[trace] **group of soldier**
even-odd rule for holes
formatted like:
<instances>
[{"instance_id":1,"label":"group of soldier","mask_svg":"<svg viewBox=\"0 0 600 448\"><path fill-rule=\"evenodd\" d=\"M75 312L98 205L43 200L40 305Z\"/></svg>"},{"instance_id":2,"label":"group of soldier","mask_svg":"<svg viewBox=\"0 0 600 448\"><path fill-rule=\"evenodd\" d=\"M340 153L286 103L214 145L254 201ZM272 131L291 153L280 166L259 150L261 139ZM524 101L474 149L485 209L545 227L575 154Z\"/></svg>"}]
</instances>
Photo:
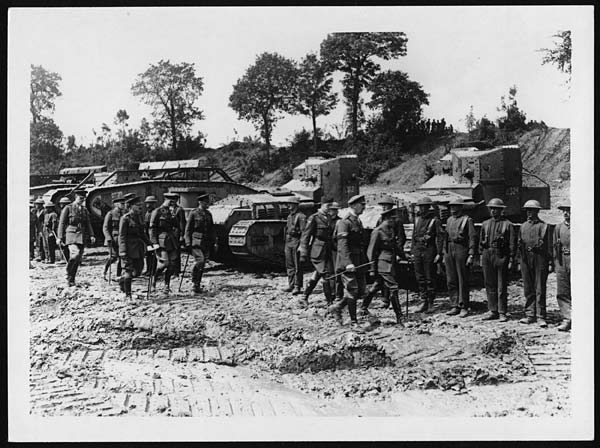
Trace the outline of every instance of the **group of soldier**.
<instances>
[{"instance_id":1,"label":"group of soldier","mask_svg":"<svg viewBox=\"0 0 600 448\"><path fill-rule=\"evenodd\" d=\"M419 313L432 313L434 308L436 272L440 263L444 265L450 305L449 315L469 316L469 274L476 255L480 255L489 311L483 320L508 321L507 292L509 271L520 264L525 300L525 317L519 322L546 327L546 286L548 273L557 270L557 299L563 320L558 329L567 332L571 327L570 260L570 203L560 204L564 219L550 235L550 227L539 218L540 203L532 199L523 205L527 218L518 231L503 214L505 206L500 198L491 199L487 204L491 217L483 223L478 236L471 218L463 213L465 204L461 199L449 203L450 214L444 230L429 196L418 201L410 251L421 302ZM341 323L341 312L347 306L352 326L358 323L357 314L368 316L370 302L381 290L385 308L391 304L398 324L402 323L398 278L401 264L409 264L403 249L407 238L394 198L386 197L379 201L383 211L368 241L360 217L367 205L363 195L356 195L348 200L349 212L343 219L338 216L339 204L324 198L317 212L308 217L300 210L297 198L291 201L285 229L285 252L288 281L286 292L303 295L300 302L307 308L310 296L321 279L329 312ZM148 290L156 284L156 277L164 275L164 292L169 293L171 278L181 275L181 252L185 251L194 258L192 278L194 293L200 293L205 263L211 252L217 250L213 217L208 209L209 194L199 194L198 205L186 218L177 193L166 192L161 206L153 195L143 200L134 193L113 199L113 208L105 215L103 231L109 254L104 267L104 278L111 282L113 263L117 262L116 277L121 290L130 298L132 278L148 275ZM39 199L33 202L30 212L30 259L34 258L34 248L38 248L38 260L54 264L57 246L67 263L67 285L75 287L75 279L86 244L95 242L90 217L84 205L86 190L76 190L74 202L65 197L60 200L60 220L53 204ZM303 290L303 266L309 259L315 270ZM367 271L374 280L367 291Z\"/></svg>"},{"instance_id":2,"label":"group of soldier","mask_svg":"<svg viewBox=\"0 0 600 448\"><path fill-rule=\"evenodd\" d=\"M421 302L419 313L432 313L436 296L435 280L438 266L444 266L451 309L446 313L464 318L470 315L469 290L469 275L476 256L480 255L489 310L482 319L506 322L508 318L507 293L509 271L519 264L522 277L525 300L525 317L519 321L524 324L538 323L540 327L546 327L546 286L548 273L557 270L557 298L562 318L558 331L569 331L571 326L570 259L570 203L559 205L565 220L554 228L554 235L550 235L550 227L539 218L540 203L531 199L523 205L527 218L518 230L503 214L505 206L500 198L491 199L487 204L491 217L483 223L477 236L473 221L464 211L466 203L459 199L449 203L450 214L444 230L430 197L425 197L418 201L410 251ZM403 223L393 198L385 197L380 202L383 212L368 241L359 217L366 207L364 195L357 195L348 200L349 212L343 219L338 216L339 204L324 199L318 211L307 218L298 208L298 202L293 204L286 225L285 248L288 283L287 291L296 295L303 294L302 305L308 307L308 299L319 280L323 280L323 291L330 310L338 322L342 322L341 311L347 306L352 326L358 324L357 314L366 316L371 302L378 291L382 291L385 308L391 304L398 324L402 319L398 281L400 264L408 264L404 251L406 239ZM303 265L309 258L315 269L303 291ZM369 270L374 281L367 291L367 274Z\"/></svg>"},{"instance_id":3,"label":"group of soldier","mask_svg":"<svg viewBox=\"0 0 600 448\"><path fill-rule=\"evenodd\" d=\"M194 257L192 277L194 292L199 294L206 260L215 241L215 236L212 215L208 210L209 194L201 194L197 197L198 205L186 219L184 210L178 203L179 197L178 193L165 192L163 203L157 207L157 199L150 195L143 201L138 195L130 194L112 199L113 207L105 216L103 226L104 239L109 252L104 268L104 280L112 282L112 265L117 262L115 279L127 297L132 297L132 279L141 275L148 275L148 292L151 285L156 287L156 278L163 275L166 293L170 292L170 283L172 278L181 274L181 254L183 250ZM67 262L66 271L68 286L76 286L75 277L86 245L96 243L89 214L83 203L86 196L86 190L78 190L74 192L75 200L71 203L67 197L60 200L64 203L58 220L52 203L45 203L40 199L36 200L31 211L30 228L32 237L30 241L30 258L33 258L33 249L38 241L42 240L37 260L41 261L45 256L53 264L55 251L57 246ZM52 236L52 241L45 236L46 228ZM40 211L44 205L46 212Z\"/></svg>"}]
</instances>

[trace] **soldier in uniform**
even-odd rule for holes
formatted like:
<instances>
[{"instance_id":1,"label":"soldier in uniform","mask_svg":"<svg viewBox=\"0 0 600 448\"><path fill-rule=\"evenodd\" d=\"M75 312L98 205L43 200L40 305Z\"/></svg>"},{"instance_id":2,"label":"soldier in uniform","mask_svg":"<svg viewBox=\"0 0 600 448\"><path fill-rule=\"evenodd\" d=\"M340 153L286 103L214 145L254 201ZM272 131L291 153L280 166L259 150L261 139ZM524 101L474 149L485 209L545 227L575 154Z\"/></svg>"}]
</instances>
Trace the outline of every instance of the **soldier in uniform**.
<instances>
[{"instance_id":1,"label":"soldier in uniform","mask_svg":"<svg viewBox=\"0 0 600 448\"><path fill-rule=\"evenodd\" d=\"M127 298L131 298L132 289L131 288L133 278L139 276L143 268L146 247L151 245L150 239L146 236L144 223L142 215L142 203L139 197L135 196L127 200L129 211L121 217L119 225L118 238L118 254L121 259L124 272L121 283L123 291ZM149 248L153 250L159 246L154 246Z\"/></svg>"},{"instance_id":2,"label":"soldier in uniform","mask_svg":"<svg viewBox=\"0 0 600 448\"><path fill-rule=\"evenodd\" d=\"M395 211L391 218L395 236L397 240L398 247L403 248L406 241L406 237L403 222L398 213L398 209L395 209ZM374 282L369 292L369 296L372 296L368 299L369 304L379 289L382 289L383 293L383 301L384 307L388 307L390 303L390 292L385 282ZM385 196L377 203L383 207L383 212L385 212L391 209L395 206L395 200L390 196ZM404 249L400 251L398 251L398 257L401 259L405 259ZM383 214L377 220L376 227L383 223ZM361 306L361 311L366 312L367 308Z\"/></svg>"},{"instance_id":3,"label":"soldier in uniform","mask_svg":"<svg viewBox=\"0 0 600 448\"><path fill-rule=\"evenodd\" d=\"M83 202L86 195L86 190L77 190L75 193L75 201L63 208L60 219L58 230L58 238L57 242L60 247L63 241L69 248L69 259L66 268L67 274L67 278L69 286L75 286L75 277L83 255L85 245L90 243L94 245L95 239L90 218L87 209L83 206Z\"/></svg>"},{"instance_id":4,"label":"soldier in uniform","mask_svg":"<svg viewBox=\"0 0 600 448\"><path fill-rule=\"evenodd\" d=\"M446 277L451 309L447 314L452 315L459 314L463 318L469 315L469 269L472 264L476 251L477 238L472 218L463 213L464 201L460 198L449 203L450 213L446 225L446 230L444 235L443 256L446 269Z\"/></svg>"},{"instance_id":5,"label":"soldier in uniform","mask_svg":"<svg viewBox=\"0 0 600 448\"><path fill-rule=\"evenodd\" d=\"M212 215L208 209L209 198L209 194L202 194L198 196L198 207L191 212L185 228L184 237L187 250L194 256L194 265L192 271L193 292L196 293L201 293L201 284L205 263L210 254L210 250L213 246L215 242L215 230Z\"/></svg>"},{"instance_id":6,"label":"soldier in uniform","mask_svg":"<svg viewBox=\"0 0 600 448\"><path fill-rule=\"evenodd\" d=\"M331 255L333 266L333 271L334 273L338 272L336 264L337 262L337 238L335 232L337 222L341 219L338 214L340 208L339 203L334 201L329 205L328 212L331 220L332 228L334 229L332 237L332 251ZM334 292L335 300L339 301L343 300L344 289L342 280L341 276L337 276L333 279L335 280L334 287Z\"/></svg>"},{"instance_id":7,"label":"soldier in uniform","mask_svg":"<svg viewBox=\"0 0 600 448\"><path fill-rule=\"evenodd\" d=\"M170 292L170 279L175 272L179 272L179 267L175 266L178 260L179 242L177 234L180 224L174 215L173 211L178 195L173 193L164 193L165 200L162 205L155 209L152 213L150 221L150 239L153 245L159 245L159 249L157 249L157 265L156 274L157 276L164 272L165 288L166 293ZM157 281L155 276L154 282Z\"/></svg>"},{"instance_id":8,"label":"soldier in uniform","mask_svg":"<svg viewBox=\"0 0 600 448\"><path fill-rule=\"evenodd\" d=\"M519 253L524 293L526 301L525 306L526 317L519 321L527 325L537 321L541 328L547 327L546 318L546 285L548 273L554 271L554 265L552 245L552 236L548 229L548 224L540 220L538 216L541 206L537 200L528 200L523 207L526 211L527 221L521 225L518 236Z\"/></svg>"},{"instance_id":9,"label":"soldier in uniform","mask_svg":"<svg viewBox=\"0 0 600 448\"><path fill-rule=\"evenodd\" d=\"M152 196L147 196L144 202L146 209L144 217L145 229L146 234L149 239L150 231L150 219L153 211L156 207L157 200L155 196L151 195ZM156 258L153 252L148 251L146 254L146 270L141 275L150 275L155 273L156 267Z\"/></svg>"},{"instance_id":10,"label":"soldier in uniform","mask_svg":"<svg viewBox=\"0 0 600 448\"><path fill-rule=\"evenodd\" d=\"M336 224L335 235L337 242L337 256L336 267L337 273L341 273L343 285L349 296L335 303L330 309L337 321L341 324L341 309L347 305L352 325L357 324L357 303L364 295L366 283L366 267L361 265L368 264L366 252L366 241L364 235L364 229L359 216L364 210L366 204L364 195L356 195L349 199L350 213Z\"/></svg>"},{"instance_id":11,"label":"soldier in uniform","mask_svg":"<svg viewBox=\"0 0 600 448\"><path fill-rule=\"evenodd\" d=\"M60 209L59 214L59 219L65 206L71 203L71 201L67 196L63 196L59 201L59 205ZM58 249L64 254L65 258L65 263L70 258L68 246L64 245Z\"/></svg>"},{"instance_id":12,"label":"soldier in uniform","mask_svg":"<svg viewBox=\"0 0 600 448\"><path fill-rule=\"evenodd\" d=\"M568 200L557 207L563 211L564 221L556 226L554 232L554 253L556 264L557 291L556 296L562 318L562 322L558 327L558 331L569 331L571 328L571 296L570 267L570 201Z\"/></svg>"},{"instance_id":13,"label":"soldier in uniform","mask_svg":"<svg viewBox=\"0 0 600 448\"><path fill-rule=\"evenodd\" d=\"M47 262L51 264L55 263L56 249L56 234L58 227L58 218L53 202L48 202L44 205L45 209L43 229L44 242L46 245L45 250L47 258Z\"/></svg>"},{"instance_id":14,"label":"soldier in uniform","mask_svg":"<svg viewBox=\"0 0 600 448\"><path fill-rule=\"evenodd\" d=\"M29 251L29 257L31 262L35 257L35 245L37 233L36 234L37 220L37 215L35 206L33 202L30 202L29 217L30 230Z\"/></svg>"},{"instance_id":15,"label":"soldier in uniform","mask_svg":"<svg viewBox=\"0 0 600 448\"><path fill-rule=\"evenodd\" d=\"M330 306L333 302L335 287L335 279L325 280L333 275L332 244L333 233L334 229L332 220L329 213L330 201L323 199L319 210L308 218L307 222L301 237L300 252L300 259L301 263L307 262L310 247L310 259L315 269L306 286L303 302L304 306L308 307L308 299L320 279L323 278L323 292L327 302Z\"/></svg>"},{"instance_id":16,"label":"soldier in uniform","mask_svg":"<svg viewBox=\"0 0 600 448\"><path fill-rule=\"evenodd\" d=\"M36 219L35 221L36 225L35 230L35 241L37 248L37 254L36 261L45 261L46 257L44 246L43 227L45 210L44 209L44 200L40 197L34 201Z\"/></svg>"},{"instance_id":17,"label":"soldier in uniform","mask_svg":"<svg viewBox=\"0 0 600 448\"><path fill-rule=\"evenodd\" d=\"M391 304L395 314L397 323L401 324L402 314L398 296L398 284L396 280L397 264L397 257L403 250L403 245L400 245L396 233L396 226L394 216L396 209L392 208L383 212L381 216L383 222L376 227L372 232L369 245L367 251L368 258L371 263L371 269L375 277L374 285L363 302L362 306L364 314L368 314L367 308L377 288L375 285L380 285L384 284L389 291Z\"/></svg>"},{"instance_id":18,"label":"soldier in uniform","mask_svg":"<svg viewBox=\"0 0 600 448\"><path fill-rule=\"evenodd\" d=\"M181 248L185 243L185 239L184 237L186 225L185 210L178 203L180 198L177 193L176 198L173 207L173 214L177 221L178 225L176 229L175 235L178 240L177 256L177 260L175 264L176 268L174 275L178 276L181 271Z\"/></svg>"},{"instance_id":19,"label":"soldier in uniform","mask_svg":"<svg viewBox=\"0 0 600 448\"><path fill-rule=\"evenodd\" d=\"M507 296L508 274L512 267L516 251L516 241L514 227L510 221L503 216L504 202L498 198L492 198L487 205L492 217L483 222L480 233L479 244L481 256L481 261L488 303L488 312L482 320L493 320L498 319L502 322L507 322Z\"/></svg>"},{"instance_id":20,"label":"soldier in uniform","mask_svg":"<svg viewBox=\"0 0 600 448\"><path fill-rule=\"evenodd\" d=\"M288 278L288 286L284 292L289 292L293 291L294 295L302 293L303 275L300 260L299 245L300 247L300 239L306 223L306 217L304 213L299 210L299 200L296 198L290 200L290 212L287 218L285 230L285 252L286 266Z\"/></svg>"},{"instance_id":21,"label":"soldier in uniform","mask_svg":"<svg viewBox=\"0 0 600 448\"><path fill-rule=\"evenodd\" d=\"M111 264L117 261L117 270L116 274L119 278L121 274L121 262L119 256L119 251L118 247L119 241L118 237L121 217L125 214L124 211L125 204L123 198L117 198L113 200L113 209L106 213L103 224L103 232L105 240L105 244L109 250L109 255L104 267L103 276L104 280L107 280L106 275Z\"/></svg>"},{"instance_id":22,"label":"soldier in uniform","mask_svg":"<svg viewBox=\"0 0 600 448\"><path fill-rule=\"evenodd\" d=\"M419 211L419 215L415 220L411 245L411 251L414 263L415 275L418 284L420 296L423 303L417 312L427 312L431 314L435 298L435 264L441 261L443 250L443 231L440 221L436 216L435 212L432 208L434 202L428 197L423 197L417 204Z\"/></svg>"}]
</instances>

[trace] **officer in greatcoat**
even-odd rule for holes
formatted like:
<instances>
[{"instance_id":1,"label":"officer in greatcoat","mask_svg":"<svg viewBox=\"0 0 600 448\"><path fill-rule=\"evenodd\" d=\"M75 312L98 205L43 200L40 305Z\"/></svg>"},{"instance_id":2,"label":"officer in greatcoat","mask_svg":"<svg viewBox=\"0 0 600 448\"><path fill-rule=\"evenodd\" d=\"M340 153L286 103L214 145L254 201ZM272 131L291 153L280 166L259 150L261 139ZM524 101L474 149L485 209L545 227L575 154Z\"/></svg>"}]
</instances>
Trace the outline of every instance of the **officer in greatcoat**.
<instances>
[{"instance_id":1,"label":"officer in greatcoat","mask_svg":"<svg viewBox=\"0 0 600 448\"><path fill-rule=\"evenodd\" d=\"M556 271L557 287L557 291L556 295L562 319L561 323L558 327L558 331L569 331L571 328L571 283L570 278L571 274L570 251L570 200L567 200L557 207L563 212L564 221L556 226L554 232L554 252Z\"/></svg>"},{"instance_id":2,"label":"officer in greatcoat","mask_svg":"<svg viewBox=\"0 0 600 448\"><path fill-rule=\"evenodd\" d=\"M476 251L477 238L472 218L463 213L464 201L460 199L455 199L449 203L450 215L447 220L444 236L443 255L445 265L447 285L451 308L447 315L454 315L459 314L463 318L469 315L469 269L473 262Z\"/></svg>"},{"instance_id":3,"label":"officer in greatcoat","mask_svg":"<svg viewBox=\"0 0 600 448\"><path fill-rule=\"evenodd\" d=\"M481 260L488 305L488 312L482 320L493 320L498 319L502 322L507 322L507 297L508 275L513 265L516 253L516 236L513 224L502 214L506 206L500 198L492 198L487 205L492 217L483 222L480 232L479 245L481 256Z\"/></svg>"},{"instance_id":4,"label":"officer in greatcoat","mask_svg":"<svg viewBox=\"0 0 600 448\"><path fill-rule=\"evenodd\" d=\"M525 306L525 316L520 322L526 324L531 324L537 321L540 327L547 328L546 315L546 290L548 273L554 271L554 262L552 242L552 236L548 224L542 221L538 216L541 205L537 200L529 200L523 205L528 219L521 225L518 236L519 262L520 262L524 293L526 301Z\"/></svg>"},{"instance_id":5,"label":"officer in greatcoat","mask_svg":"<svg viewBox=\"0 0 600 448\"><path fill-rule=\"evenodd\" d=\"M202 194L197 197L198 203L198 207L191 212L188 218L185 229L184 236L186 248L194 257L194 265L192 271L193 292L196 293L201 293L201 283L206 261L209 257L211 249L214 245L216 239L214 223L212 215L208 209L209 201L209 194Z\"/></svg>"},{"instance_id":6,"label":"officer in greatcoat","mask_svg":"<svg viewBox=\"0 0 600 448\"><path fill-rule=\"evenodd\" d=\"M142 203L139 197L135 196L127 200L129 211L121 217L119 225L118 238L118 254L121 260L124 273L120 282L127 298L131 298L132 290L132 279L140 275L144 264L144 256L147 248L151 243L145 232L145 227L142 214Z\"/></svg>"},{"instance_id":7,"label":"officer in greatcoat","mask_svg":"<svg viewBox=\"0 0 600 448\"><path fill-rule=\"evenodd\" d=\"M300 254L299 249L300 243L300 239L306 223L306 215L299 210L299 201L296 197L289 201L290 208L290 212L287 218L284 237L285 243L285 253L286 267L288 278L288 287L283 291L288 292L293 292L294 295L302 293L303 277L303 273L300 261Z\"/></svg>"},{"instance_id":8,"label":"officer in greatcoat","mask_svg":"<svg viewBox=\"0 0 600 448\"><path fill-rule=\"evenodd\" d=\"M165 290L166 294L170 292L170 281L173 274L179 272L180 267L176 265L179 260L179 242L178 233L180 229L180 223L174 213L175 203L179 196L174 193L163 193L165 199L162 205L156 208L152 213L150 221L150 239L153 245L158 245L159 247L156 252L157 260L157 267L154 282L156 282L156 277L164 272Z\"/></svg>"},{"instance_id":9,"label":"officer in greatcoat","mask_svg":"<svg viewBox=\"0 0 600 448\"><path fill-rule=\"evenodd\" d=\"M69 247L69 259L66 267L68 286L75 286L75 277L83 255L85 245L94 244L95 239L89 214L83 203L86 196L86 190L77 190L75 193L75 198L74 202L64 207L61 214L58 231L58 238L57 242L60 247L63 242Z\"/></svg>"},{"instance_id":10,"label":"officer in greatcoat","mask_svg":"<svg viewBox=\"0 0 600 448\"><path fill-rule=\"evenodd\" d=\"M319 209L316 213L309 216L301 236L300 253L300 259L301 263L306 262L310 254L310 260L315 270L311 276L306 286L303 301L303 306L308 306L308 298L322 277L323 279L323 292L327 302L330 306L333 302L335 287L335 279L325 280L333 275L334 271L332 256L333 223L329 213L330 201L324 198Z\"/></svg>"}]
</instances>

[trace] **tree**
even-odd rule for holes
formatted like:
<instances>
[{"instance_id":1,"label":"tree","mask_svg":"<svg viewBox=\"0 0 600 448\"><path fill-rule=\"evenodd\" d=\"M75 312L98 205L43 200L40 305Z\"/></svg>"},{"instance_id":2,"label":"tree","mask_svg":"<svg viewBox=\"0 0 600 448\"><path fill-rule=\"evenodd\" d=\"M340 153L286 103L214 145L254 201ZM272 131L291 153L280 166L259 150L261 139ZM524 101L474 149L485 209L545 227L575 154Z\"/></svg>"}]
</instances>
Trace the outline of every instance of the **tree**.
<instances>
[{"instance_id":1,"label":"tree","mask_svg":"<svg viewBox=\"0 0 600 448\"><path fill-rule=\"evenodd\" d=\"M30 172L44 174L55 172L57 171L59 162L62 155L62 145L63 133L51 118L41 117L36 122L30 121Z\"/></svg>"},{"instance_id":2,"label":"tree","mask_svg":"<svg viewBox=\"0 0 600 448\"><path fill-rule=\"evenodd\" d=\"M173 64L169 61L160 60L156 65L152 65L144 72L140 74L131 88L133 95L141 97L141 101L153 108L152 114L155 119L154 124L160 134L168 136L171 141L171 147L174 153L177 149L177 142L180 137L187 135L195 120L200 120L204 118L202 111L196 107L195 103L203 92L203 79L195 75L194 63Z\"/></svg>"},{"instance_id":3,"label":"tree","mask_svg":"<svg viewBox=\"0 0 600 448\"><path fill-rule=\"evenodd\" d=\"M306 115L311 117L313 126L313 149L316 154L317 146L318 132L316 122L317 116L326 115L336 106L338 99L336 93L330 93L333 81L330 70L315 54L310 53L300 62L298 75L296 83L296 98L294 107L301 114Z\"/></svg>"},{"instance_id":4,"label":"tree","mask_svg":"<svg viewBox=\"0 0 600 448\"><path fill-rule=\"evenodd\" d=\"M475 118L473 109L473 105L471 105L469 111L469 112L465 117L465 124L467 132L471 132L476 128L477 122L476 118Z\"/></svg>"},{"instance_id":5,"label":"tree","mask_svg":"<svg viewBox=\"0 0 600 448\"><path fill-rule=\"evenodd\" d=\"M498 128L510 131L518 130L526 128L526 115L518 107L516 99L517 89L516 85L509 88L508 101L505 96L501 96L501 106L497 110L505 115L498 118Z\"/></svg>"},{"instance_id":6,"label":"tree","mask_svg":"<svg viewBox=\"0 0 600 448\"><path fill-rule=\"evenodd\" d=\"M356 137L358 131L359 101L362 90L368 86L371 80L380 69L380 65L374 61L373 56L387 60L406 55L406 48L407 38L403 32L378 32L374 33L362 32L353 32L351 33L337 33L329 34L320 47L321 56L331 70L339 70L345 74L342 80L343 88L343 94L350 111L352 135Z\"/></svg>"},{"instance_id":7,"label":"tree","mask_svg":"<svg viewBox=\"0 0 600 448\"><path fill-rule=\"evenodd\" d=\"M421 118L423 105L429 105L428 96L424 91L420 83L410 80L407 73L399 71L386 71L375 76L368 87L372 95L368 107L380 110L381 114L381 120L385 130L395 135L404 135L416 127Z\"/></svg>"},{"instance_id":8,"label":"tree","mask_svg":"<svg viewBox=\"0 0 600 448\"><path fill-rule=\"evenodd\" d=\"M558 42L554 41L554 47L549 49L547 48L539 49L538 51L543 52L542 65L549 63L557 66L559 71L567 74L567 85L570 85L571 75L571 52L572 48L571 43L571 30L559 31L551 37L557 38Z\"/></svg>"},{"instance_id":9,"label":"tree","mask_svg":"<svg viewBox=\"0 0 600 448\"><path fill-rule=\"evenodd\" d=\"M239 118L252 122L265 140L268 160L272 133L276 121L281 118L281 113L294 113L294 89L297 73L297 69L294 62L276 53L265 53L257 56L255 63L247 69L245 74L233 87L233 92L229 99L229 106L238 113Z\"/></svg>"},{"instance_id":10,"label":"tree","mask_svg":"<svg viewBox=\"0 0 600 448\"><path fill-rule=\"evenodd\" d=\"M37 123L42 118L45 111L53 112L55 108L54 100L62 94L59 89L59 83L62 79L58 73L50 72L45 69L40 65L31 65L30 100L30 107L33 123Z\"/></svg>"}]
</instances>

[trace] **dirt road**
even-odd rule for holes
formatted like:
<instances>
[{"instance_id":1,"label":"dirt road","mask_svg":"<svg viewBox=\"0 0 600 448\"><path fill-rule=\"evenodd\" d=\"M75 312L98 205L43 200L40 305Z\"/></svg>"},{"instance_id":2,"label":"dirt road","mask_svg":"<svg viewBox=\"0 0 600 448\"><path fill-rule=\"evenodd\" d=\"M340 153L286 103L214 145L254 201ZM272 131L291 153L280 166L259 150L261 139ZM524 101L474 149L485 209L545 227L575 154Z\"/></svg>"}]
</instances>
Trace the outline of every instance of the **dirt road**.
<instances>
[{"instance_id":1,"label":"dirt road","mask_svg":"<svg viewBox=\"0 0 600 448\"><path fill-rule=\"evenodd\" d=\"M309 309L299 308L297 298L281 291L287 281L281 274L260 272L244 272L213 264L205 275L206 293L193 296L189 280L184 279L181 293L177 292L178 281L173 281L175 291L167 296L154 291L149 301L145 299L146 278L134 280L134 300L127 301L114 282L110 287L100 276L105 256L102 249L88 250L78 274L78 287L67 287L64 277L65 264L48 265L34 262L30 272L31 366L30 370L31 412L36 415L299 416L311 415L352 416L405 415L470 416L570 416L570 335L558 332L555 327L559 323L554 274L548 279L548 329L518 324L524 301L519 283L509 285L510 322L481 322L481 315L486 311L484 290L476 286L472 292L473 315L463 319L443 314L450 307L441 292L433 315L415 314L419 302L411 292L404 327L394 325L393 313L377 300L372 304L372 316L362 321L357 331L347 325L339 326L326 314L326 305L320 288L312 295ZM406 294L401 290L402 303L405 308Z\"/></svg>"}]
</instances>

